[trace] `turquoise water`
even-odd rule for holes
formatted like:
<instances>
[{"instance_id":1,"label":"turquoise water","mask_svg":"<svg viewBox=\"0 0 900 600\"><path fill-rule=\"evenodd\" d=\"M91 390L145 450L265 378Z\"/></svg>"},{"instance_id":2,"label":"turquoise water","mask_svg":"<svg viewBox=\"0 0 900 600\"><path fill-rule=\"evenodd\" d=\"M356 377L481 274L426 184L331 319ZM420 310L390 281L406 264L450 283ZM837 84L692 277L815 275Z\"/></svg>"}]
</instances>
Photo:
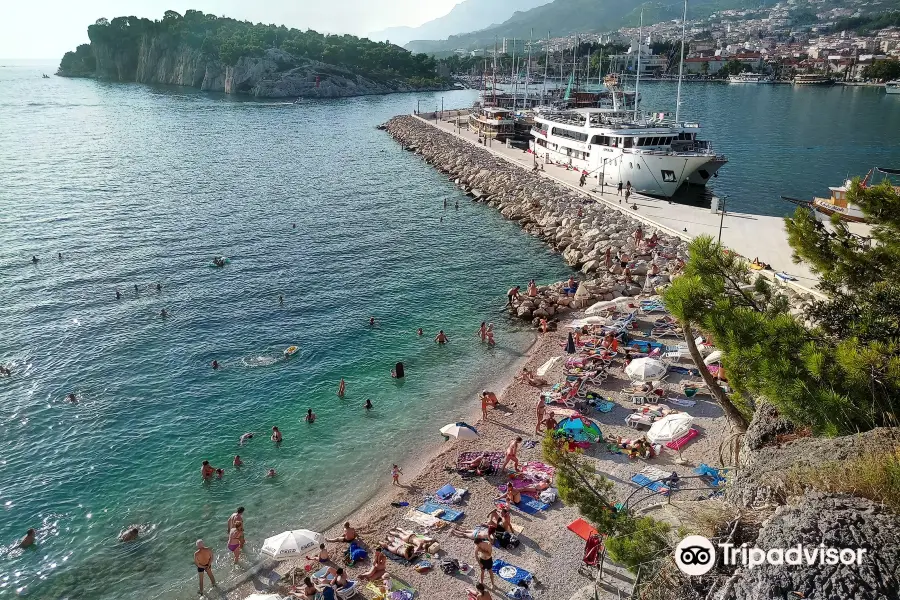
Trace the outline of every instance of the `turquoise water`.
<instances>
[{"instance_id":1,"label":"turquoise water","mask_svg":"<svg viewBox=\"0 0 900 600\"><path fill-rule=\"evenodd\" d=\"M474 394L525 351L533 337L504 318L505 290L514 282L559 280L569 273L559 258L489 208L471 203L440 175L373 126L414 107L417 96L401 95L300 104L242 101L183 89L40 78L40 68L0 68L0 362L11 365L14 377L0 380L0 597L111 599L196 597L192 542L201 537L216 549L219 579L229 571L223 523L238 504L247 507L248 552L255 555L264 537L291 527L323 528L389 483L389 465L441 440L436 429L464 415ZM481 320L496 323L498 346L487 350L474 335ZM146 528L140 542L126 547L114 543L118 532L131 523ZM198 474L202 459L227 469L224 479L203 485ZM38 549L22 552L13 546L28 527L38 528ZM471 104L473 92L444 93L446 106ZM391 380L390 368L404 360L408 377L401 383ZM267 439L270 427L277 424L286 438L278 448ZM213 255L232 257L224 270L207 266ZM442 327L452 341L442 348L431 340ZM314 426L301 421L309 406L319 415ZM292 343L302 350L288 361L280 353ZM259 435L240 449L238 437L249 430ZM238 472L229 465L238 452L247 465ZM346 398L335 396L340 378L347 379ZM74 390L81 402L70 406L64 396ZM369 415L361 408L366 397L376 406ZM274 481L263 478L268 466L279 472ZM422 103L440 103L440 95L428 94ZM366 326L372 314L380 327Z\"/></svg>"}]
</instances>

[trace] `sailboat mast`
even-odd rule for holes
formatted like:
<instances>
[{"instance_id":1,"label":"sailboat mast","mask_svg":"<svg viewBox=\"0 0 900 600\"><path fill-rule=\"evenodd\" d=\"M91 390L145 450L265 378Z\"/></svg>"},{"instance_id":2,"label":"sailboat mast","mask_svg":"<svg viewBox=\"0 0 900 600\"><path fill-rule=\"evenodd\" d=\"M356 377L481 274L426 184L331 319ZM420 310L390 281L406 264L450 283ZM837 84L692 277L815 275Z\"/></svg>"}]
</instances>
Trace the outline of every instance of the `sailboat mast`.
<instances>
[{"instance_id":1,"label":"sailboat mast","mask_svg":"<svg viewBox=\"0 0 900 600\"><path fill-rule=\"evenodd\" d=\"M546 49L545 68L541 102L543 104L545 103L545 99L547 87L547 81L549 69L550 52L550 48L551 40L550 31L548 31L547 45Z\"/></svg>"},{"instance_id":2,"label":"sailboat mast","mask_svg":"<svg viewBox=\"0 0 900 600\"><path fill-rule=\"evenodd\" d=\"M639 109L639 86L641 66L641 59L643 39L643 10L642 8L641 13L639 33L639 40L637 52L638 56L637 61L637 69L635 86L634 119L637 122Z\"/></svg>"},{"instance_id":3,"label":"sailboat mast","mask_svg":"<svg viewBox=\"0 0 900 600\"><path fill-rule=\"evenodd\" d=\"M497 43L497 39L495 36L495 41L494 56L492 74L492 98L493 106L496 106L496 78L497 64L498 52Z\"/></svg>"},{"instance_id":4,"label":"sailboat mast","mask_svg":"<svg viewBox=\"0 0 900 600\"><path fill-rule=\"evenodd\" d=\"M598 75L598 85L602 86L603 80L602 70L603 54L603 49L601 45L600 56Z\"/></svg>"},{"instance_id":5,"label":"sailboat mast","mask_svg":"<svg viewBox=\"0 0 900 600\"><path fill-rule=\"evenodd\" d=\"M524 96L523 109L527 109L528 99L528 87L530 76L531 54L532 50L533 36L533 27L529 38L528 55L526 69L526 77L524 87Z\"/></svg>"},{"instance_id":6,"label":"sailboat mast","mask_svg":"<svg viewBox=\"0 0 900 600\"><path fill-rule=\"evenodd\" d=\"M686 23L687 0L684 0L684 10L682 24L681 52L680 53L679 76L678 80L676 101L675 122L679 122L681 99L681 90L683 74L684 51Z\"/></svg>"},{"instance_id":7,"label":"sailboat mast","mask_svg":"<svg viewBox=\"0 0 900 600\"><path fill-rule=\"evenodd\" d=\"M517 95L518 75L516 68L517 67L516 60L516 40L514 37L513 40L512 63L511 70L511 79L514 88L513 101L512 109L515 110L516 106Z\"/></svg>"},{"instance_id":8,"label":"sailboat mast","mask_svg":"<svg viewBox=\"0 0 900 600\"><path fill-rule=\"evenodd\" d=\"M577 90L577 62L578 40L578 35L576 32L575 37L575 45L573 49L573 71L572 75L573 87Z\"/></svg>"}]
</instances>

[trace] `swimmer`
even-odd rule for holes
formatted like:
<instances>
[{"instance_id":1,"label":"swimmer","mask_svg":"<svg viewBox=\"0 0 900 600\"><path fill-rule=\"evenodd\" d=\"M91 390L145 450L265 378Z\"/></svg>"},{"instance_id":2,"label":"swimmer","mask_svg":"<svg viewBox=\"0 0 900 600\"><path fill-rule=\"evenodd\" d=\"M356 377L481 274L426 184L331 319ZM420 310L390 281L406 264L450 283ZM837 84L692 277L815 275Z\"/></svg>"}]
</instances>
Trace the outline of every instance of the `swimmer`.
<instances>
[{"instance_id":1,"label":"swimmer","mask_svg":"<svg viewBox=\"0 0 900 600\"><path fill-rule=\"evenodd\" d=\"M137 527L133 527L124 531L120 534L118 538L120 542L129 542L133 541L137 539L139 534L139 530Z\"/></svg>"},{"instance_id":2,"label":"swimmer","mask_svg":"<svg viewBox=\"0 0 900 600\"><path fill-rule=\"evenodd\" d=\"M39 259L35 256L33 255L32 259L32 263L36 265L39 261Z\"/></svg>"},{"instance_id":3,"label":"swimmer","mask_svg":"<svg viewBox=\"0 0 900 600\"><path fill-rule=\"evenodd\" d=\"M284 300L283 295L279 295L279 304L282 305L284 304Z\"/></svg>"},{"instance_id":4,"label":"swimmer","mask_svg":"<svg viewBox=\"0 0 900 600\"><path fill-rule=\"evenodd\" d=\"M78 400L75 394L73 393L69 393L66 398L67 401L73 404L77 404Z\"/></svg>"},{"instance_id":5,"label":"swimmer","mask_svg":"<svg viewBox=\"0 0 900 600\"><path fill-rule=\"evenodd\" d=\"M139 293L139 289L137 284L134 284L134 287L135 293Z\"/></svg>"},{"instance_id":6,"label":"swimmer","mask_svg":"<svg viewBox=\"0 0 900 600\"><path fill-rule=\"evenodd\" d=\"M372 403L370 399L366 399L364 407L367 411L372 409L373 407Z\"/></svg>"},{"instance_id":7,"label":"swimmer","mask_svg":"<svg viewBox=\"0 0 900 600\"><path fill-rule=\"evenodd\" d=\"M162 309L160 313L160 317L163 318L167 318L168 316L166 309Z\"/></svg>"},{"instance_id":8,"label":"swimmer","mask_svg":"<svg viewBox=\"0 0 900 600\"><path fill-rule=\"evenodd\" d=\"M439 222L441 223L443 222L443 218L441 215L440 220Z\"/></svg>"},{"instance_id":9,"label":"swimmer","mask_svg":"<svg viewBox=\"0 0 900 600\"><path fill-rule=\"evenodd\" d=\"M485 342L487 338L487 327L486 322L482 322L480 327L477 333L481 339L482 342Z\"/></svg>"},{"instance_id":10,"label":"swimmer","mask_svg":"<svg viewBox=\"0 0 900 600\"><path fill-rule=\"evenodd\" d=\"M211 479L216 470L213 466L211 466L208 460L203 460L201 470L201 475L202 479L206 480Z\"/></svg>"},{"instance_id":11,"label":"swimmer","mask_svg":"<svg viewBox=\"0 0 900 600\"><path fill-rule=\"evenodd\" d=\"M282 435L277 426L273 426L272 431L271 440L276 443L280 443L283 439Z\"/></svg>"},{"instance_id":12,"label":"swimmer","mask_svg":"<svg viewBox=\"0 0 900 600\"><path fill-rule=\"evenodd\" d=\"M494 333L494 326L491 322L488 326L486 332L487 342L489 346L495 346Z\"/></svg>"},{"instance_id":13,"label":"swimmer","mask_svg":"<svg viewBox=\"0 0 900 600\"><path fill-rule=\"evenodd\" d=\"M340 381L338 390L337 394L339 398L340 397L343 398L345 394L345 389L346 385L344 380L343 377Z\"/></svg>"},{"instance_id":14,"label":"swimmer","mask_svg":"<svg viewBox=\"0 0 900 600\"><path fill-rule=\"evenodd\" d=\"M369 326L372 327L376 326L376 322L374 317L372 315L369 320Z\"/></svg>"},{"instance_id":15,"label":"swimmer","mask_svg":"<svg viewBox=\"0 0 900 600\"><path fill-rule=\"evenodd\" d=\"M277 474L275 468L271 468L267 470L266 478L272 478L276 477Z\"/></svg>"},{"instance_id":16,"label":"swimmer","mask_svg":"<svg viewBox=\"0 0 900 600\"><path fill-rule=\"evenodd\" d=\"M58 253L58 259L61 260L63 259L63 257L61 253Z\"/></svg>"},{"instance_id":17,"label":"swimmer","mask_svg":"<svg viewBox=\"0 0 900 600\"><path fill-rule=\"evenodd\" d=\"M309 408L307 413L305 417L305 421L310 424L315 422L316 418L316 416L313 412L311 408Z\"/></svg>"},{"instance_id":18,"label":"swimmer","mask_svg":"<svg viewBox=\"0 0 900 600\"><path fill-rule=\"evenodd\" d=\"M239 446L243 446L246 441L253 438L254 434L253 432L248 432L240 436L239 441Z\"/></svg>"},{"instance_id":19,"label":"swimmer","mask_svg":"<svg viewBox=\"0 0 900 600\"><path fill-rule=\"evenodd\" d=\"M423 334L424 333L422 328L418 328L417 330L417 334L418 336L422 336Z\"/></svg>"},{"instance_id":20,"label":"swimmer","mask_svg":"<svg viewBox=\"0 0 900 600\"><path fill-rule=\"evenodd\" d=\"M156 289L159 293L161 291L162 287L160 283L157 283L156 285Z\"/></svg>"},{"instance_id":21,"label":"swimmer","mask_svg":"<svg viewBox=\"0 0 900 600\"><path fill-rule=\"evenodd\" d=\"M220 469L216 469L216 476L218 479L222 479L224 475L224 469L218 468Z\"/></svg>"},{"instance_id":22,"label":"swimmer","mask_svg":"<svg viewBox=\"0 0 900 600\"><path fill-rule=\"evenodd\" d=\"M0 365L0 375L9 376L12 374L10 369L4 366Z\"/></svg>"},{"instance_id":23,"label":"swimmer","mask_svg":"<svg viewBox=\"0 0 900 600\"><path fill-rule=\"evenodd\" d=\"M212 363L212 368L215 370L219 369L219 365L220 366L217 360L213 360Z\"/></svg>"},{"instance_id":24,"label":"swimmer","mask_svg":"<svg viewBox=\"0 0 900 600\"><path fill-rule=\"evenodd\" d=\"M440 330L438 334L435 338L435 341L440 344L444 344L448 342L449 340L443 331L444 330Z\"/></svg>"},{"instance_id":25,"label":"swimmer","mask_svg":"<svg viewBox=\"0 0 900 600\"><path fill-rule=\"evenodd\" d=\"M236 467L240 467L244 464L242 460L239 455L235 455L234 459L233 460L233 466Z\"/></svg>"},{"instance_id":26,"label":"swimmer","mask_svg":"<svg viewBox=\"0 0 900 600\"><path fill-rule=\"evenodd\" d=\"M36 538L36 532L33 528L27 529L27 531L25 536L20 540L19 544L19 548L26 548L31 546L35 544Z\"/></svg>"},{"instance_id":27,"label":"swimmer","mask_svg":"<svg viewBox=\"0 0 900 600\"><path fill-rule=\"evenodd\" d=\"M117 300L121 299L121 294L118 289L116 289L115 294Z\"/></svg>"},{"instance_id":28,"label":"swimmer","mask_svg":"<svg viewBox=\"0 0 900 600\"><path fill-rule=\"evenodd\" d=\"M292 229L296 229L296 223L293 223L292 225Z\"/></svg>"}]
</instances>

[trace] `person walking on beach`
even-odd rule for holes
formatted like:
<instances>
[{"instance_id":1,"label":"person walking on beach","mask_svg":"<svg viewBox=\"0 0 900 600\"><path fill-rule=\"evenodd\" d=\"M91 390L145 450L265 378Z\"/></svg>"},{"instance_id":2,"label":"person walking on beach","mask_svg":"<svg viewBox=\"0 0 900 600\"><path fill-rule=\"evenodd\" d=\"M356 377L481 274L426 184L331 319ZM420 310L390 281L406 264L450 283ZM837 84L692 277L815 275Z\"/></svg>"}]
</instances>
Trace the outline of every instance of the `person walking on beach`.
<instances>
[{"instance_id":1,"label":"person walking on beach","mask_svg":"<svg viewBox=\"0 0 900 600\"><path fill-rule=\"evenodd\" d=\"M514 465L514 470L519 471L519 460L517 456L517 453L519 446L523 441L521 437L518 437L510 443L506 450L504 462L500 470L504 472L507 466L511 461Z\"/></svg>"},{"instance_id":2,"label":"person walking on beach","mask_svg":"<svg viewBox=\"0 0 900 600\"><path fill-rule=\"evenodd\" d=\"M643 239L643 233L642 226L639 224L635 232L634 231L634 236L636 244L637 245L639 246Z\"/></svg>"},{"instance_id":3,"label":"person walking on beach","mask_svg":"<svg viewBox=\"0 0 900 600\"><path fill-rule=\"evenodd\" d=\"M316 416L313 412L311 408L309 408L304 420L308 423L312 424L316 421Z\"/></svg>"},{"instance_id":4,"label":"person walking on beach","mask_svg":"<svg viewBox=\"0 0 900 600\"><path fill-rule=\"evenodd\" d=\"M205 546L202 539L196 540L196 550L194 554L194 561L199 577L199 593L202 597L204 593L204 572L209 578L212 586L215 587L216 583L211 568L213 560L213 554L211 550Z\"/></svg>"},{"instance_id":5,"label":"person walking on beach","mask_svg":"<svg viewBox=\"0 0 900 600\"><path fill-rule=\"evenodd\" d=\"M337 395L342 398L344 397L346 384L345 383L343 377L340 381L338 390Z\"/></svg>"},{"instance_id":6,"label":"person walking on beach","mask_svg":"<svg viewBox=\"0 0 900 600\"><path fill-rule=\"evenodd\" d=\"M442 330L440 330L438 334L435 338L435 341L440 344L444 344L448 342L449 340Z\"/></svg>"},{"instance_id":7,"label":"person walking on beach","mask_svg":"<svg viewBox=\"0 0 900 600\"><path fill-rule=\"evenodd\" d=\"M488 409L489 405L489 401L486 392L482 392L481 399L482 421L489 421Z\"/></svg>"},{"instance_id":8,"label":"person walking on beach","mask_svg":"<svg viewBox=\"0 0 900 600\"><path fill-rule=\"evenodd\" d=\"M402 468L395 464L393 464L391 471L392 481L392 485L399 486L399 477L402 473Z\"/></svg>"},{"instance_id":9,"label":"person walking on beach","mask_svg":"<svg viewBox=\"0 0 900 600\"><path fill-rule=\"evenodd\" d=\"M565 351L568 354L575 354L576 350L576 346L573 334L571 331L569 331Z\"/></svg>"},{"instance_id":10,"label":"person walking on beach","mask_svg":"<svg viewBox=\"0 0 900 600\"><path fill-rule=\"evenodd\" d=\"M490 574L491 586L495 587L494 575L492 570L493 564L493 559L492 554L493 546L491 542L484 540L476 540L474 541L475 547L475 554L476 560L480 567L480 585L484 588L484 577L486 572Z\"/></svg>"},{"instance_id":11,"label":"person walking on beach","mask_svg":"<svg viewBox=\"0 0 900 600\"><path fill-rule=\"evenodd\" d=\"M539 400L536 409L537 420L535 430L535 434L539 434L542 423L543 422L546 405L545 401L543 397L539 395Z\"/></svg>"},{"instance_id":12,"label":"person walking on beach","mask_svg":"<svg viewBox=\"0 0 900 600\"><path fill-rule=\"evenodd\" d=\"M487 329L486 322L482 322L478 332L478 334L480 337L482 342L485 342L487 337Z\"/></svg>"},{"instance_id":13,"label":"person walking on beach","mask_svg":"<svg viewBox=\"0 0 900 600\"><path fill-rule=\"evenodd\" d=\"M622 194L623 189L623 185L621 181L619 181L617 187L617 195L621 196ZM621 199L620 202L621 204Z\"/></svg>"},{"instance_id":14,"label":"person walking on beach","mask_svg":"<svg viewBox=\"0 0 900 600\"><path fill-rule=\"evenodd\" d=\"M283 437L280 431L277 426L273 426L272 431L271 440L277 444L278 443L282 442Z\"/></svg>"}]
</instances>

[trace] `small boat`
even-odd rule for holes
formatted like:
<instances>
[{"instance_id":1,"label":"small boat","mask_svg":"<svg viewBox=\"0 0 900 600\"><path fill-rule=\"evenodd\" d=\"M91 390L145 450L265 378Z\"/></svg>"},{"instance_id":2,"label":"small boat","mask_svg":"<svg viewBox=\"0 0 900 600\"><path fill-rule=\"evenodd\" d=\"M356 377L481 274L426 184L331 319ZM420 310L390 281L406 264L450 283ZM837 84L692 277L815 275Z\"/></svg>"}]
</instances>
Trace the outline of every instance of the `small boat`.
<instances>
[{"instance_id":1,"label":"small boat","mask_svg":"<svg viewBox=\"0 0 900 600\"><path fill-rule=\"evenodd\" d=\"M299 351L299 347L294 345L287 348L283 351L284 356L287 357L293 356L295 354Z\"/></svg>"},{"instance_id":2,"label":"small boat","mask_svg":"<svg viewBox=\"0 0 900 600\"><path fill-rule=\"evenodd\" d=\"M889 81L884 84L886 93L892 95L900 95L900 79L897 80Z\"/></svg>"},{"instance_id":3,"label":"small boat","mask_svg":"<svg viewBox=\"0 0 900 600\"><path fill-rule=\"evenodd\" d=\"M748 72L737 75L733 75L728 78L729 83L739 83L762 84L768 84L773 82L772 78L766 75Z\"/></svg>"},{"instance_id":4,"label":"small boat","mask_svg":"<svg viewBox=\"0 0 900 600\"><path fill-rule=\"evenodd\" d=\"M42 74L42 78L47 79L51 78L46 74Z\"/></svg>"},{"instance_id":5,"label":"small boat","mask_svg":"<svg viewBox=\"0 0 900 600\"><path fill-rule=\"evenodd\" d=\"M867 219L862 210L848 199L848 193L853 182L848 178L841 187L829 187L831 194L830 198L814 197L810 202L782 195L782 199L828 216L837 214L842 221L866 223ZM870 187L873 174L877 171L884 176L885 181L892 175L900 175L900 169L894 169L875 167L867 173L860 183L863 188ZM900 186L893 187L900 192Z\"/></svg>"}]
</instances>

